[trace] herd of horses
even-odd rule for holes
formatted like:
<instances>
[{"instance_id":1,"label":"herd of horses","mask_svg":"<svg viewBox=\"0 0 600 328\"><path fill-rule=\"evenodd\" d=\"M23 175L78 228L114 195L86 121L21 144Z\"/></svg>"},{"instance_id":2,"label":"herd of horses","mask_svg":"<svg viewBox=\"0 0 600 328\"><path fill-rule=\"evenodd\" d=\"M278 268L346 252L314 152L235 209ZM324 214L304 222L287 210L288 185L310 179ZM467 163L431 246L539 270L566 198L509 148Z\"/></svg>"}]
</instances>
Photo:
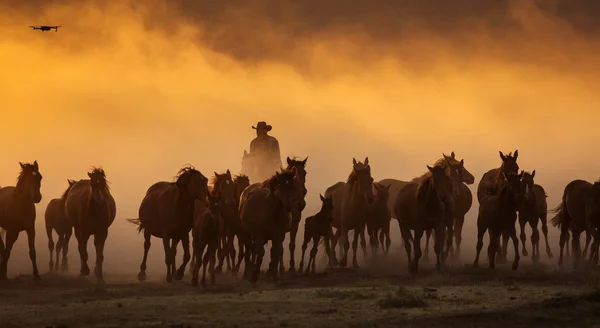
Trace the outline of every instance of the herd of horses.
<instances>
[{"instance_id":1,"label":"herd of horses","mask_svg":"<svg viewBox=\"0 0 600 328\"><path fill-rule=\"evenodd\" d=\"M285 270L283 260L285 236L289 233L289 271L296 271L295 255L296 237L306 203L306 166L308 159L288 158L287 166L264 181L252 184L246 175L215 172L211 180L191 166L182 167L173 182L160 181L150 186L140 205L138 218L130 220L144 236L143 256L138 277L140 281L146 280L146 263L153 236L162 240L165 255L166 281L181 280L191 260L192 285L204 284L208 269L212 285L225 264L228 272L236 274L244 261L244 278L254 283L258 280L267 244L270 240L270 260L267 273L277 280ZM315 263L319 245L324 245L330 267L347 265L350 246L349 233L353 230L352 251L352 266L358 267L357 254L359 241L363 254L367 255L366 233L374 256L380 248L386 256L390 246L390 225L393 218L398 222L411 274L417 274L422 251L421 240L425 234L425 255L429 250L429 242L432 235L437 269L442 270L449 256L460 256L464 219L474 199L468 186L476 182L474 177L452 151L450 156L444 155L420 176L408 181L389 179L374 182L368 157L362 162L354 159L347 181L333 184L320 196L321 208L316 214L305 219L300 271L304 271L304 259L308 244L312 241L306 271L315 271ZM542 187L534 182L535 172L519 172L518 151L506 155L500 152L501 165L484 173L478 185L477 198L480 205L477 220L477 254L473 265L477 267L485 233L489 233L488 259L490 268L494 268L497 260L506 260L508 243L512 239L514 250L513 271L518 268L520 256L516 225L518 219L523 256L527 256L525 225L531 226L531 255L534 262L540 259L539 223L544 235L547 257L553 257L548 238L546 193ZM60 198L52 199L46 208L45 219L51 271L68 272L67 258L69 241L74 232L81 261L80 275L89 275L87 243L92 235L96 252L95 275L99 283L103 283L104 244L116 214L116 206L102 168L92 168L87 179L68 180L68 187ZM600 183L575 180L566 185L560 205L552 211L556 214L549 222L560 229L560 256L558 264L562 267L565 245L569 254L568 239L572 238L573 267L577 268L593 239L588 264L597 265L600 240ZM36 262L35 235L36 204L41 201L41 174L37 162L22 164L16 185L0 188L0 228L5 229L5 237L0 236L0 279L7 279L7 266L13 246L22 230L27 234L34 279L40 279ZM179 242L183 247L183 263L177 268L175 261ZM581 252L580 235L586 231L586 247ZM58 234L57 244L53 240L53 230ZM190 232L192 237L192 246L190 254ZM339 242L340 254L335 253Z\"/></svg>"}]
</instances>

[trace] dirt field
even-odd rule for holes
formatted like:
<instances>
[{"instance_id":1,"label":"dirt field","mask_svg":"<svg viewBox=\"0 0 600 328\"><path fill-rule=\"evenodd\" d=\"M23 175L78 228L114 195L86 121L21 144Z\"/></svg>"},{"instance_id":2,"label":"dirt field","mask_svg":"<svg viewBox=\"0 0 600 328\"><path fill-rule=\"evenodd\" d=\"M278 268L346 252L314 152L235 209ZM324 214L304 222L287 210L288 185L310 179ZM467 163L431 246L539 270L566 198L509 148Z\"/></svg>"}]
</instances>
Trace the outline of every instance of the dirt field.
<instances>
[{"instance_id":1,"label":"dirt field","mask_svg":"<svg viewBox=\"0 0 600 328\"><path fill-rule=\"evenodd\" d=\"M183 281L170 284L163 282L164 277L156 275L149 282L139 283L131 276L107 275L105 287L97 287L93 281L73 276L62 277L49 274L43 276L40 283L34 283L30 276L20 276L0 284L0 327L317 327L532 327L600 327L600 297L598 273L559 272L551 266L523 264L515 273L506 264L493 273L486 268L453 267L446 273L438 274L429 268L423 270L418 278L412 278L406 274L373 274L386 270L339 269L311 276L290 274L278 284L264 278L256 287L227 275L218 276L216 286L194 288L189 283L189 274Z\"/></svg>"}]
</instances>

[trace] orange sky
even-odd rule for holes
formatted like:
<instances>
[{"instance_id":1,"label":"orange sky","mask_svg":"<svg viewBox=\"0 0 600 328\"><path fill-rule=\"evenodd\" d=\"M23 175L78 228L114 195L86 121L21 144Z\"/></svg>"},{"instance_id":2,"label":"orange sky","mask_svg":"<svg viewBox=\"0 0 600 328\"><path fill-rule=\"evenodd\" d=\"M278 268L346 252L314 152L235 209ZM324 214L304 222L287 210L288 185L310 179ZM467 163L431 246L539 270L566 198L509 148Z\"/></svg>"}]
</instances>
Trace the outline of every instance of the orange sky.
<instances>
[{"instance_id":1,"label":"orange sky","mask_svg":"<svg viewBox=\"0 0 600 328\"><path fill-rule=\"evenodd\" d=\"M574 178L595 179L598 175L599 106L600 41L596 34L579 32L576 18L567 19L535 7L531 1L512 2L501 11L480 5L468 7L470 1L457 1L468 9L409 6L403 17L378 17L386 8L347 8L354 20L326 16L333 8L324 8L312 16L291 5L270 6L228 7L204 21L210 2L198 2L198 8L180 8L155 0L133 6L126 1L85 2L56 1L0 4L2 39L0 43L0 138L4 139L0 167L0 185L14 184L20 162L38 160L44 178L38 220L41 228L46 203L66 189L66 178L81 179L92 164L105 167L119 210L114 234L135 234L135 230L124 222L124 218L136 217L138 206L147 188L156 181L170 179L184 163L192 163L207 175L228 169L239 172L241 155L255 134L250 126L263 119L275 126L271 133L279 139L283 155L308 156L308 212L314 212L318 193L348 175L353 156L361 160L369 156L375 180L389 177L408 179L420 174L444 152L456 151L479 182L482 172L499 164L498 152L519 150L522 169L536 169L536 181L547 187L551 207L557 204L565 184ZM33 31L26 26L35 24L64 25L57 33ZM446 24L434 17L447 17Z\"/></svg>"}]
</instances>

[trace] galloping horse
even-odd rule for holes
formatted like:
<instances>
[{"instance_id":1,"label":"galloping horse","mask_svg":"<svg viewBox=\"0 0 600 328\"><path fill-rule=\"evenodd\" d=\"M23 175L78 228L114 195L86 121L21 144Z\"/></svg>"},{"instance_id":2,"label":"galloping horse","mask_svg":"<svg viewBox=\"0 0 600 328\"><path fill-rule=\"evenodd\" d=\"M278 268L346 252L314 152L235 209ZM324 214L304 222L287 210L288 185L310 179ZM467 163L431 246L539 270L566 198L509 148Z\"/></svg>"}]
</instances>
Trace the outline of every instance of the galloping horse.
<instances>
[{"instance_id":1,"label":"galloping horse","mask_svg":"<svg viewBox=\"0 0 600 328\"><path fill-rule=\"evenodd\" d=\"M139 219L128 219L132 223L138 225L138 232L144 232L144 254L137 280L144 281L146 278L146 265L147 257L151 244L151 235L162 239L165 253L165 263L167 267L167 281L171 282L174 276L178 281L183 278L185 268L190 259L189 240L189 234L193 224L195 206L202 206L209 194L208 185L208 179L200 172L191 166L186 166L181 169L173 182L160 181L154 184L149 188L139 208ZM181 266L175 273L175 262L177 245L181 240L184 251L184 258Z\"/></svg>"},{"instance_id":2,"label":"galloping horse","mask_svg":"<svg viewBox=\"0 0 600 328\"><path fill-rule=\"evenodd\" d=\"M435 229L435 239L434 248L436 255L436 267L439 271L444 260L443 247L447 228L452 229L452 218L454 202L454 181L453 174L448 166L435 165L434 167L427 166L428 171L420 177L416 178L399 191L396 197L394 211L399 224L409 263L409 272L415 275L418 271L418 263L421 256L421 239L425 230ZM414 257L411 257L411 241L414 245ZM414 233L414 239L411 235L412 229Z\"/></svg>"},{"instance_id":3,"label":"galloping horse","mask_svg":"<svg viewBox=\"0 0 600 328\"><path fill-rule=\"evenodd\" d=\"M332 198L334 205L334 218L332 226L336 228L336 233L332 237L332 252L333 262L337 263L335 252L335 246L341 236L340 246L343 247L342 257L340 263L342 267L346 267L349 247L348 232L354 230L354 239L352 244L353 250L353 266L358 268L357 257L357 249L359 235L361 239L361 247L366 257L366 244L364 234L369 215L368 211L369 207L374 201L373 186L373 179L371 175L371 170L368 157L366 157L364 163L362 163L353 158L353 167L346 183L342 182L337 183L327 189L324 195L325 198Z\"/></svg>"},{"instance_id":4,"label":"galloping horse","mask_svg":"<svg viewBox=\"0 0 600 328\"><path fill-rule=\"evenodd\" d=\"M244 278L249 273L250 267L255 266L251 279L253 283L257 281L265 250L264 246L269 239L272 243L271 254L273 261L272 268L277 268L278 261L280 261L285 235L290 228L291 222L291 212L295 210L302 211L306 204L304 197L304 189L299 179L297 171L295 167L290 170L284 170L280 173L276 172L265 188L255 184L245 189L240 198L240 219L244 229L250 238L245 241L247 249L245 253L246 268ZM273 270L274 279L278 278L277 270ZM252 256L254 260L250 261Z\"/></svg>"},{"instance_id":5,"label":"galloping horse","mask_svg":"<svg viewBox=\"0 0 600 328\"><path fill-rule=\"evenodd\" d=\"M312 239L313 246L309 255L309 261L306 269L306 273L315 272L316 262L316 257L320 241L322 237L325 244L325 250L329 260L329 265L332 266L331 250L329 240L329 233L331 228L331 224L333 220L333 203L331 198L325 198L319 194L322 204L320 211L314 215L306 218L305 222L304 237L302 245L302 250L301 261L299 267L299 271L302 272L304 263L304 257L308 244Z\"/></svg>"},{"instance_id":6,"label":"galloping horse","mask_svg":"<svg viewBox=\"0 0 600 328\"><path fill-rule=\"evenodd\" d=\"M0 188L0 227L6 230L6 245L0 237L0 280L7 280L7 266L13 246L17 239L21 231L25 231L28 238L29 254L33 269L33 274L34 280L40 280L39 274L36 261L35 238L35 226L36 212L35 205L41 201L42 196L40 191L42 178L37 161L32 164L26 163L27 164L20 163L21 171L17 180L16 186L9 186Z\"/></svg>"},{"instance_id":7,"label":"galloping horse","mask_svg":"<svg viewBox=\"0 0 600 328\"><path fill-rule=\"evenodd\" d=\"M68 269L68 260L67 256L68 252L68 245L73 232L72 226L67 221L65 206L66 199L70 190L77 181L69 179L67 179L68 187L60 198L53 199L47 204L45 215L45 223L48 240L48 245L50 254L49 267L51 272L59 270L59 256L62 249L63 254L62 259L61 272L66 272ZM52 234L53 230L57 232L58 238L56 245L56 263L53 259L54 243Z\"/></svg>"},{"instance_id":8,"label":"galloping horse","mask_svg":"<svg viewBox=\"0 0 600 328\"><path fill-rule=\"evenodd\" d=\"M81 268L80 272L83 277L89 275L90 270L87 264L88 257L87 244L90 237L94 235L94 243L96 251L96 256L95 275L99 283L103 283L103 272L104 246L108 233L108 229L114 221L116 214L116 206L115 201L110 192L106 178L106 175L103 169L93 167L91 172L87 173L89 178L80 180L73 185L67 196L65 203L65 209L67 220L74 229L75 236L77 240L81 263Z\"/></svg>"}]
</instances>

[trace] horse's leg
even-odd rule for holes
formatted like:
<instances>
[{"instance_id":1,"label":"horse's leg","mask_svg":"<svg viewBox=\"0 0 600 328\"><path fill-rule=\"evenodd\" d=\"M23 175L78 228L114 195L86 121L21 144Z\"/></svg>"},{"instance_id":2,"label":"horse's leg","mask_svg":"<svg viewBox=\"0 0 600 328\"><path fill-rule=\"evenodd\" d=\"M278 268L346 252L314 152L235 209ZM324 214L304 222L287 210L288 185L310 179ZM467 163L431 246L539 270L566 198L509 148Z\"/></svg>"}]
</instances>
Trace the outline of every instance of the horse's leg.
<instances>
[{"instance_id":1,"label":"horse's leg","mask_svg":"<svg viewBox=\"0 0 600 328\"><path fill-rule=\"evenodd\" d=\"M549 247L548 236L547 217L547 213L544 209L540 216L540 219L542 227L542 231L544 235L546 248L546 252L549 259L553 258L553 254L552 253L550 245Z\"/></svg>"},{"instance_id":2,"label":"horse's leg","mask_svg":"<svg viewBox=\"0 0 600 328\"><path fill-rule=\"evenodd\" d=\"M314 275L315 272L316 266L316 256L318 252L318 246L320 238L319 236L314 236L313 239L313 246L311 250L310 256L312 260L312 264L311 271Z\"/></svg>"},{"instance_id":3,"label":"horse's leg","mask_svg":"<svg viewBox=\"0 0 600 328\"><path fill-rule=\"evenodd\" d=\"M421 240L423 236L424 233L423 229L419 228L415 230L414 237L414 255L411 268L411 274L415 275L418 271L418 263L420 259L422 254L421 245Z\"/></svg>"},{"instance_id":4,"label":"horse's leg","mask_svg":"<svg viewBox=\"0 0 600 328\"><path fill-rule=\"evenodd\" d=\"M445 229L449 226L444 227L441 223L435 230L434 243L434 251L436 255L436 269L439 273L442 269L442 265L445 261L447 254L444 250L444 242L446 239L446 247L450 247L452 245L451 230L447 239L445 235L446 233Z\"/></svg>"},{"instance_id":5,"label":"horse's leg","mask_svg":"<svg viewBox=\"0 0 600 328\"><path fill-rule=\"evenodd\" d=\"M532 221L534 222L530 222L530 226L532 230L531 238L532 252L532 261L536 264L539 260L540 256L539 245L540 241L538 225L538 218L536 218Z\"/></svg>"},{"instance_id":6,"label":"horse's leg","mask_svg":"<svg viewBox=\"0 0 600 328\"><path fill-rule=\"evenodd\" d=\"M478 229L477 234L476 255L473 265L473 267L478 268L479 266L479 261L480 253L482 249L483 245L483 238L487 229L481 222L481 220L478 216L477 223L478 221L477 228ZM490 234L490 247L493 242L493 241ZM459 249L457 245L457 250Z\"/></svg>"},{"instance_id":7,"label":"horse's leg","mask_svg":"<svg viewBox=\"0 0 600 328\"><path fill-rule=\"evenodd\" d=\"M445 264L448 256L452 250L453 245L454 227L454 221L453 216L446 224L445 230L442 230L442 233L445 235L440 239L436 236L436 240L440 240L441 242L442 252L442 263L440 264ZM444 248L444 239L446 242L446 247L444 251Z\"/></svg>"},{"instance_id":8,"label":"horse's leg","mask_svg":"<svg viewBox=\"0 0 600 328\"><path fill-rule=\"evenodd\" d=\"M49 258L49 271L52 272L54 271L54 252L55 244L53 240L52 231L53 229L48 225L46 225L46 231L48 239L48 247L50 255ZM58 255L58 251L57 249L57 253ZM60 241L60 236L59 239Z\"/></svg>"},{"instance_id":9,"label":"horse's leg","mask_svg":"<svg viewBox=\"0 0 600 328\"><path fill-rule=\"evenodd\" d=\"M189 233L187 233L182 236L181 240L182 246L184 252L183 259L181 266L178 268L175 274L175 280L182 280L185 272L185 269L191 258L190 251Z\"/></svg>"},{"instance_id":10,"label":"horse's leg","mask_svg":"<svg viewBox=\"0 0 600 328\"><path fill-rule=\"evenodd\" d=\"M567 257L571 257L572 253L571 255L570 240L571 237L570 232L569 232L566 237L566 255Z\"/></svg>"},{"instance_id":11,"label":"horse's leg","mask_svg":"<svg viewBox=\"0 0 600 328\"><path fill-rule=\"evenodd\" d=\"M508 243L510 238L510 234L506 231L502 231L500 234L502 241L502 246L501 251L496 251L496 255L502 263L508 262L507 261L508 247Z\"/></svg>"},{"instance_id":12,"label":"horse's leg","mask_svg":"<svg viewBox=\"0 0 600 328\"><path fill-rule=\"evenodd\" d=\"M559 243L560 248L558 264L561 269L563 268L563 257L564 251L568 241L569 233L568 227L564 224L562 225L561 226L561 231Z\"/></svg>"},{"instance_id":13,"label":"horse's leg","mask_svg":"<svg viewBox=\"0 0 600 328\"><path fill-rule=\"evenodd\" d=\"M4 243L6 232L4 229L0 228L0 280L2 280L3 272L3 267L2 265L3 261L3 257L5 249L5 243Z\"/></svg>"},{"instance_id":14,"label":"horse's leg","mask_svg":"<svg viewBox=\"0 0 600 328\"><path fill-rule=\"evenodd\" d=\"M489 231L489 235L490 243L488 247L488 254L489 268L491 269L495 269L496 259L496 257L500 243L501 233L500 231L495 229L493 230L488 229Z\"/></svg>"},{"instance_id":15,"label":"horse's leg","mask_svg":"<svg viewBox=\"0 0 600 328\"><path fill-rule=\"evenodd\" d=\"M165 264L167 268L167 273L166 278L167 282L172 282L172 270L171 272L172 267L171 263L172 255L171 243L171 239L167 237L163 237L162 239L165 253ZM163 236L167 234L163 232Z\"/></svg>"},{"instance_id":16,"label":"horse's leg","mask_svg":"<svg viewBox=\"0 0 600 328\"><path fill-rule=\"evenodd\" d=\"M66 232L64 236L63 242L61 244L63 254L62 257L61 272L64 273L69 271L68 258L69 245L73 232L73 228L69 227Z\"/></svg>"},{"instance_id":17,"label":"horse's leg","mask_svg":"<svg viewBox=\"0 0 600 328\"><path fill-rule=\"evenodd\" d=\"M62 246L64 243L65 235L63 232L62 234L58 234L58 239L56 244L55 255L56 261L55 259L54 270L55 272L59 272L60 264L60 254L62 250L63 246Z\"/></svg>"},{"instance_id":18,"label":"horse's leg","mask_svg":"<svg viewBox=\"0 0 600 328\"><path fill-rule=\"evenodd\" d=\"M196 260L195 251L193 244L193 240L192 243L192 248L191 253L192 251L191 257L189 271L190 275L193 275L194 273Z\"/></svg>"},{"instance_id":19,"label":"horse's leg","mask_svg":"<svg viewBox=\"0 0 600 328\"><path fill-rule=\"evenodd\" d=\"M253 267L252 254L252 250L254 246L252 240L249 236L245 235L243 237L244 249L244 253L243 251L244 256L245 268L243 276L244 279L247 279L251 271L252 265ZM241 257L241 252L240 255Z\"/></svg>"},{"instance_id":20,"label":"horse's leg","mask_svg":"<svg viewBox=\"0 0 600 328\"><path fill-rule=\"evenodd\" d=\"M296 239L301 219L301 211L292 211L292 222L290 230L289 253L290 251L290 264L289 271L294 273L295 269L295 251ZM281 258L283 264L283 257L282 259Z\"/></svg>"},{"instance_id":21,"label":"horse's leg","mask_svg":"<svg viewBox=\"0 0 600 328\"><path fill-rule=\"evenodd\" d=\"M572 243L571 247L573 256L573 267L576 271L579 267L579 263L581 256L581 245L580 241L581 231L576 232L572 230Z\"/></svg>"},{"instance_id":22,"label":"horse's leg","mask_svg":"<svg viewBox=\"0 0 600 328\"><path fill-rule=\"evenodd\" d=\"M328 264L331 269L334 265L332 257L332 250L330 244L330 240L329 235L325 235L324 237L323 235L324 240L325 248L326 253L328 257Z\"/></svg>"},{"instance_id":23,"label":"horse's leg","mask_svg":"<svg viewBox=\"0 0 600 328\"><path fill-rule=\"evenodd\" d=\"M523 218L521 213L519 211L519 216L518 220L520 228L520 238L522 245L522 255L524 256L528 256L528 253L526 247L526 239L525 226L527 222L528 221L524 218ZM531 251L534 252L534 250Z\"/></svg>"},{"instance_id":24,"label":"horse's leg","mask_svg":"<svg viewBox=\"0 0 600 328\"><path fill-rule=\"evenodd\" d=\"M176 267L176 261L177 247L182 238L179 237L174 237L176 238L172 238L171 249L171 267L172 279L176 279L177 274Z\"/></svg>"},{"instance_id":25,"label":"horse's leg","mask_svg":"<svg viewBox=\"0 0 600 328\"><path fill-rule=\"evenodd\" d=\"M245 256L245 247L243 241L238 234L237 238L238 242L238 259L233 271L233 274L235 274L240 271L239 270L242 261Z\"/></svg>"},{"instance_id":26,"label":"horse's leg","mask_svg":"<svg viewBox=\"0 0 600 328\"><path fill-rule=\"evenodd\" d=\"M218 238L214 238L208 245L210 257L209 258L209 270L211 282L211 285L215 285L216 281L215 263L216 261L216 249L218 246L219 242L220 242Z\"/></svg>"},{"instance_id":27,"label":"horse's leg","mask_svg":"<svg viewBox=\"0 0 600 328\"><path fill-rule=\"evenodd\" d=\"M349 231L342 227L340 233L340 240L341 238L340 244L343 248L341 261L340 262L340 266L342 267L346 267L347 263L348 249L349 251L350 245L348 235ZM355 237L357 237L356 234Z\"/></svg>"},{"instance_id":28,"label":"horse's leg","mask_svg":"<svg viewBox=\"0 0 600 328\"><path fill-rule=\"evenodd\" d=\"M90 274L90 270L88 265L87 263L88 259L87 244L90 237L90 235L86 233L83 233L79 228L79 233L76 233L76 234L78 241L78 248L80 255L81 264L80 273L81 276L86 276Z\"/></svg>"},{"instance_id":29,"label":"horse's leg","mask_svg":"<svg viewBox=\"0 0 600 328\"><path fill-rule=\"evenodd\" d=\"M219 243L217 247L218 261L218 263L215 269L215 272L220 273L222 272L222 270L226 253L225 247L226 243L225 239L226 237L223 233L219 238Z\"/></svg>"},{"instance_id":30,"label":"horse's leg","mask_svg":"<svg viewBox=\"0 0 600 328\"><path fill-rule=\"evenodd\" d=\"M512 270L517 270L519 263L520 257L518 247L519 249L519 241L517 237L516 228L515 229L514 225L510 231L510 237L512 240L515 254L514 255L514 260L512 266Z\"/></svg>"},{"instance_id":31,"label":"horse's leg","mask_svg":"<svg viewBox=\"0 0 600 328\"><path fill-rule=\"evenodd\" d=\"M456 248L454 255L456 259L460 259L460 254L462 239L462 232L465 218L465 214L460 214L454 217L454 232Z\"/></svg>"},{"instance_id":32,"label":"horse's leg","mask_svg":"<svg viewBox=\"0 0 600 328\"><path fill-rule=\"evenodd\" d=\"M102 230L104 231L97 232L94 236L94 243L96 252L96 256L95 275L99 284L104 284L103 272L104 248L108 233L108 230Z\"/></svg>"},{"instance_id":33,"label":"horse's leg","mask_svg":"<svg viewBox=\"0 0 600 328\"><path fill-rule=\"evenodd\" d=\"M255 257L254 266L251 279L251 283L256 283L259 277L265 251L265 247L266 241L262 236L258 238L254 238L254 245L253 256Z\"/></svg>"},{"instance_id":34,"label":"horse's leg","mask_svg":"<svg viewBox=\"0 0 600 328\"><path fill-rule=\"evenodd\" d=\"M203 244L202 249L206 248L206 251L202 259L202 263L203 269L202 267L203 272L201 280L201 286L205 287L206 285L205 279L206 275L206 273L211 256L211 248L210 243L203 242Z\"/></svg>"},{"instance_id":35,"label":"horse's leg","mask_svg":"<svg viewBox=\"0 0 600 328\"><path fill-rule=\"evenodd\" d=\"M412 265L411 254L412 250L411 243L411 233L409 228L408 227L404 227L401 225L399 220L398 220L402 237L402 239L404 243L405 249L407 256L408 261L409 273L412 273Z\"/></svg>"},{"instance_id":36,"label":"horse's leg","mask_svg":"<svg viewBox=\"0 0 600 328\"><path fill-rule=\"evenodd\" d=\"M203 259L202 255L203 255L205 245L199 236L194 236L192 242L193 256L192 265L191 263L192 269L192 278L191 282L192 286L197 286L198 282L199 270L203 263Z\"/></svg>"},{"instance_id":37,"label":"horse's leg","mask_svg":"<svg viewBox=\"0 0 600 328\"><path fill-rule=\"evenodd\" d=\"M231 229L228 229L226 233L226 239L225 237L226 247L226 252L227 270L229 273L233 272L233 268L235 264L235 250L233 244L233 233L232 235Z\"/></svg>"},{"instance_id":38,"label":"horse's leg","mask_svg":"<svg viewBox=\"0 0 600 328\"><path fill-rule=\"evenodd\" d=\"M311 238L310 233L310 232L305 225L305 228L303 242L301 248L302 251L301 256L301 261L299 265L299 272L303 272L304 263L305 251L306 253L307 246ZM310 256L309 258L309 266L307 266L307 273L310 266Z\"/></svg>"},{"instance_id":39,"label":"horse's leg","mask_svg":"<svg viewBox=\"0 0 600 328\"><path fill-rule=\"evenodd\" d=\"M367 234L369 237L369 244L371 248L372 253L372 257L375 257L377 253L378 243L378 235L375 229L367 225Z\"/></svg>"},{"instance_id":40,"label":"horse's leg","mask_svg":"<svg viewBox=\"0 0 600 328\"><path fill-rule=\"evenodd\" d=\"M588 232L586 230L586 242L582 255L583 259L584 258L586 257L589 246L592 239L592 235Z\"/></svg>"},{"instance_id":41,"label":"horse's leg","mask_svg":"<svg viewBox=\"0 0 600 328\"><path fill-rule=\"evenodd\" d=\"M140 271L138 274L138 280L141 281L145 281L146 279L146 267L148 253L151 246L151 234L148 230L144 230L144 249L143 258L142 262L140 266Z\"/></svg>"},{"instance_id":42,"label":"horse's leg","mask_svg":"<svg viewBox=\"0 0 600 328\"><path fill-rule=\"evenodd\" d=\"M352 243L353 256L352 260L353 266L354 268L358 268L357 258L358 244L360 236L360 233L358 228L357 227L354 231L354 235ZM346 252L347 254L347 250L346 248Z\"/></svg>"},{"instance_id":43,"label":"horse's leg","mask_svg":"<svg viewBox=\"0 0 600 328\"><path fill-rule=\"evenodd\" d=\"M11 254L12 249L20 233L21 232L9 230L7 228L6 233L6 244L4 247L4 251L2 257L0 265L0 280L3 280L7 279L7 264Z\"/></svg>"},{"instance_id":44,"label":"horse's leg","mask_svg":"<svg viewBox=\"0 0 600 328\"><path fill-rule=\"evenodd\" d=\"M335 248L336 248L340 234L340 229L336 230L335 234L333 233L333 229L331 226L329 229L330 242L331 252L332 257L331 257L333 266L337 266L338 264L338 260L337 260Z\"/></svg>"},{"instance_id":45,"label":"horse's leg","mask_svg":"<svg viewBox=\"0 0 600 328\"><path fill-rule=\"evenodd\" d=\"M273 241L272 246L273 253L275 261L274 266L275 269L282 266L283 258L282 260L284 249L283 244L284 242L285 234L280 238L278 239ZM278 279L279 281L279 273L276 269L273 272L273 280L277 281Z\"/></svg>"},{"instance_id":46,"label":"horse's leg","mask_svg":"<svg viewBox=\"0 0 600 328\"><path fill-rule=\"evenodd\" d=\"M365 236L365 225L363 225L358 231L360 239L360 244L362 251L364 260L366 261L367 259L367 250Z\"/></svg>"},{"instance_id":47,"label":"horse's leg","mask_svg":"<svg viewBox=\"0 0 600 328\"><path fill-rule=\"evenodd\" d=\"M386 233L385 228L381 228L378 233L378 234L379 235L374 237L376 238L378 237L378 242L380 246L381 244L382 253L385 257L387 255L386 238Z\"/></svg>"},{"instance_id":48,"label":"horse's leg","mask_svg":"<svg viewBox=\"0 0 600 328\"><path fill-rule=\"evenodd\" d=\"M428 231L427 229L425 233L426 237L425 244L425 248L423 254L425 259L428 260L429 258L429 243L433 230L434 229L429 229Z\"/></svg>"}]
</instances>

